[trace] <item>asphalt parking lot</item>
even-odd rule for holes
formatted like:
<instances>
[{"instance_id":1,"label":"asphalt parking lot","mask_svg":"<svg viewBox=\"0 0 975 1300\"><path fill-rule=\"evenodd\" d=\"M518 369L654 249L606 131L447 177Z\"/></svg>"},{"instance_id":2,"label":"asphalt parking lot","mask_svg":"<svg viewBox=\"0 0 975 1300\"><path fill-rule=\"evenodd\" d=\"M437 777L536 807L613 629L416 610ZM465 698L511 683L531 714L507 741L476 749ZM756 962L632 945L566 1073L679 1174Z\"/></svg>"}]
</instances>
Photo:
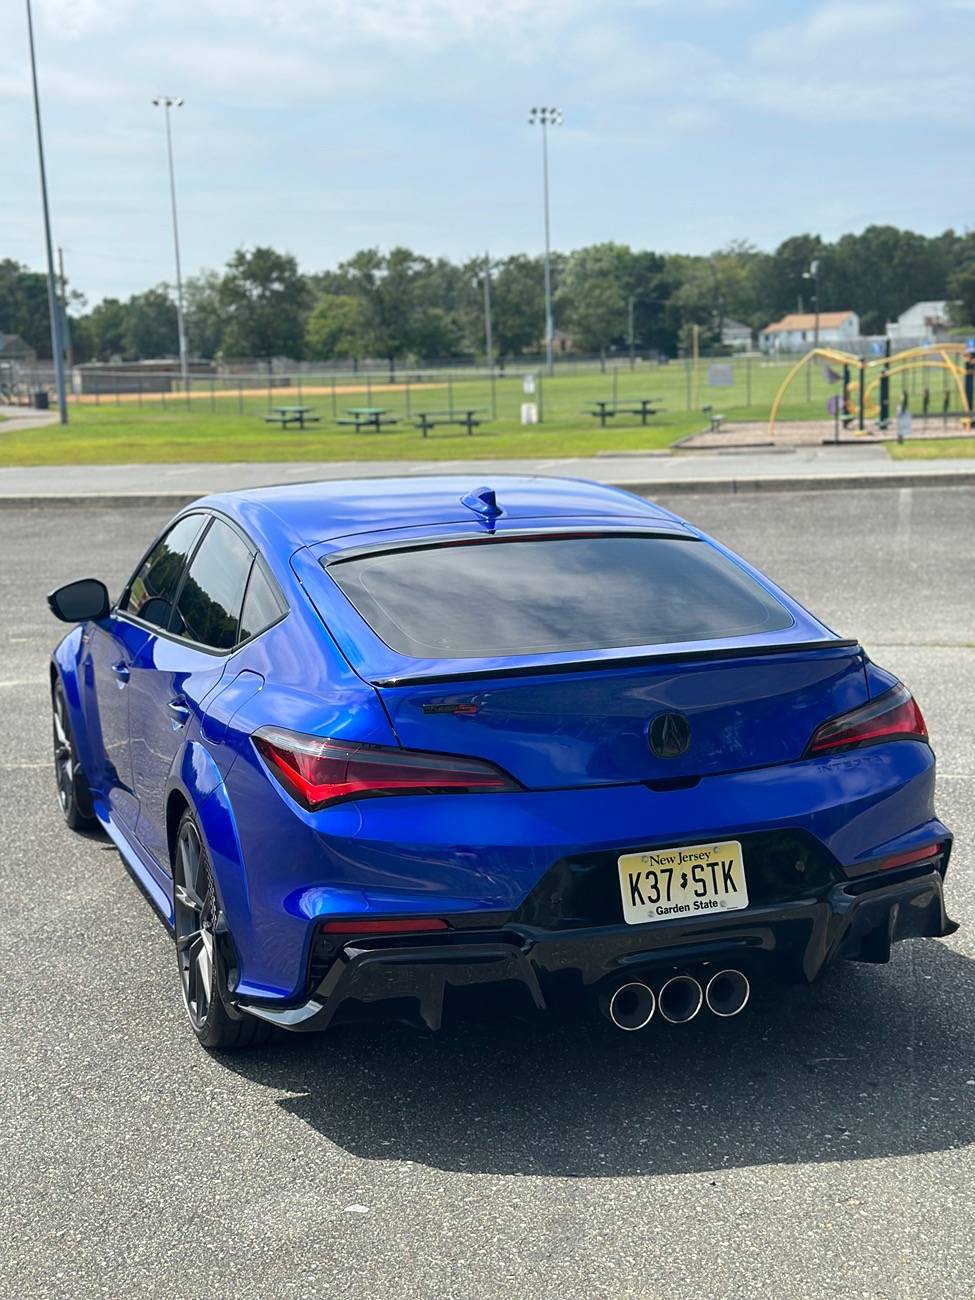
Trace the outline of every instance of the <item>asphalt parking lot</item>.
<instances>
[{"instance_id":1,"label":"asphalt parking lot","mask_svg":"<svg viewBox=\"0 0 975 1300\"><path fill-rule=\"evenodd\" d=\"M91 573L118 587L165 516L155 509L6 509L0 513L4 614L0 628L0 690L5 741L0 759L0 1170L0 1295L11 1298L112 1296L269 1298L365 1294L382 1297L605 1297L647 1300L850 1297L971 1300L975 1287L975 490L910 489L680 498L673 506L756 561L840 632L860 637L876 660L904 677L922 704L939 757L939 815L957 832L947 902L962 927L950 940L901 944L890 966L843 966L818 986L767 991L740 1018L622 1035L604 1023L475 1026L428 1036L405 1029L347 1029L234 1058L207 1057L185 1026L171 943L106 840L72 836L60 821L51 769L47 657L59 633L43 597L59 581Z\"/></svg>"}]
</instances>

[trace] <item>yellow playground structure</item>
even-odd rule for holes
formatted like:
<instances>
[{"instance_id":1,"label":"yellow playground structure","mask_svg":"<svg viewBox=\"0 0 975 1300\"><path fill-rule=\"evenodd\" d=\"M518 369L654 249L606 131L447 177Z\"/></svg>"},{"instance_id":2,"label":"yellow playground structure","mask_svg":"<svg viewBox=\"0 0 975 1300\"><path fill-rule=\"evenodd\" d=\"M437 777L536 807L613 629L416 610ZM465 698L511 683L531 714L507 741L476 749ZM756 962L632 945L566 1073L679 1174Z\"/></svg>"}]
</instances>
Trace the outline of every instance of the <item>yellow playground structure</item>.
<instances>
[{"instance_id":1,"label":"yellow playground structure","mask_svg":"<svg viewBox=\"0 0 975 1300\"><path fill-rule=\"evenodd\" d=\"M806 366L817 361L842 368L842 387L835 416L845 429L854 426L863 433L868 422L876 422L879 428L886 429L890 420L890 380L918 369L943 371L959 394L962 425L970 430L973 426L973 390L975 386L975 352L971 341L936 343L868 359L833 348L817 346L802 357L788 371L773 400L769 418L769 435L773 436L779 411L789 387ZM948 409L950 384L945 386L945 413ZM928 414L926 390L924 415Z\"/></svg>"}]
</instances>

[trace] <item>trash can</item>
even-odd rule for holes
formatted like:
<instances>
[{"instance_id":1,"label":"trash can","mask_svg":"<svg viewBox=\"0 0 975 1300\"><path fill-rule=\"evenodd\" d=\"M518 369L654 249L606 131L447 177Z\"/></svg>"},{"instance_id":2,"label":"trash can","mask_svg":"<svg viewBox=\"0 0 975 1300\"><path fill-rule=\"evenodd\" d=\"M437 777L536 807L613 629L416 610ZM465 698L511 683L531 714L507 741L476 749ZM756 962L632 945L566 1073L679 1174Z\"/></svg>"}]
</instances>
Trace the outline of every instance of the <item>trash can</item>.
<instances>
[{"instance_id":1,"label":"trash can","mask_svg":"<svg viewBox=\"0 0 975 1300\"><path fill-rule=\"evenodd\" d=\"M34 407L38 410L49 410L49 395L46 389L36 389L34 395Z\"/></svg>"}]
</instances>

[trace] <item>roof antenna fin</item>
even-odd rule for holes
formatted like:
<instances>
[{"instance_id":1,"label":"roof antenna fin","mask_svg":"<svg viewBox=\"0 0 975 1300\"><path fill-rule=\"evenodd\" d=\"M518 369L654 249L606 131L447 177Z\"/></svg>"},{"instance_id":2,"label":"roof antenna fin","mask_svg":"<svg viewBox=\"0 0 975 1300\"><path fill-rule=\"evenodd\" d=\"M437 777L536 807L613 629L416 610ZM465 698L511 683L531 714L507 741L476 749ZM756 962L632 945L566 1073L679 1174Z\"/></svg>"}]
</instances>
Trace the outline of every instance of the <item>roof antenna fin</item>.
<instances>
[{"instance_id":1,"label":"roof antenna fin","mask_svg":"<svg viewBox=\"0 0 975 1300\"><path fill-rule=\"evenodd\" d=\"M489 486L481 486L461 498L461 504L474 512L488 529L493 531L496 519L505 512L498 504L495 490Z\"/></svg>"}]
</instances>

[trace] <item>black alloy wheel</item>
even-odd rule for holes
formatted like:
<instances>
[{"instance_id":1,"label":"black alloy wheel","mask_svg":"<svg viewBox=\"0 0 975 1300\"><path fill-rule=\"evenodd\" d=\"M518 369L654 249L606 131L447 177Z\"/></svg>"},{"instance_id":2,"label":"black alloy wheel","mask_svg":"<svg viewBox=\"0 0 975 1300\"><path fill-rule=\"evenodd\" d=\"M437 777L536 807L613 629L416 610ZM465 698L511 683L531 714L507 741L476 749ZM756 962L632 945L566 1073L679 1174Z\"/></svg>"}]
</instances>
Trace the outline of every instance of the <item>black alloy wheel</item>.
<instances>
[{"instance_id":1,"label":"black alloy wheel","mask_svg":"<svg viewBox=\"0 0 975 1300\"><path fill-rule=\"evenodd\" d=\"M93 814L87 781L78 758L70 723L64 690L61 682L57 679L52 694L53 748L54 765L59 805L67 825L77 831L92 829L97 823Z\"/></svg>"},{"instance_id":2,"label":"black alloy wheel","mask_svg":"<svg viewBox=\"0 0 975 1300\"><path fill-rule=\"evenodd\" d=\"M206 849L192 813L187 809L178 828L173 863L174 927L178 968L183 999L190 1023L201 1045L208 1049L230 1050L267 1041L274 1034L274 1026L247 1014L234 1016L228 1013L225 970L220 951L220 931L225 929L212 871Z\"/></svg>"}]
</instances>

